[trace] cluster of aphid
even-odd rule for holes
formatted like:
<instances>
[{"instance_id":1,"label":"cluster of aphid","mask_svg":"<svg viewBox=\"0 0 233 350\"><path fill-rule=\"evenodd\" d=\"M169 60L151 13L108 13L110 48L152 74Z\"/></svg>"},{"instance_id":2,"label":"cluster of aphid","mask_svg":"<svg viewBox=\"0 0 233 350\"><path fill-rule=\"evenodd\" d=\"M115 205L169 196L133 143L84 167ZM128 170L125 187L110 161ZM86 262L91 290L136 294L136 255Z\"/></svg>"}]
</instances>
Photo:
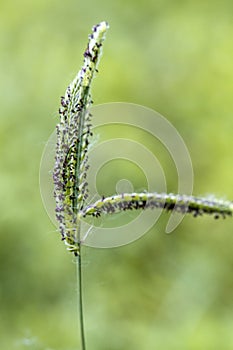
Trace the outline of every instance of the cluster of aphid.
<instances>
[{"instance_id":1,"label":"cluster of aphid","mask_svg":"<svg viewBox=\"0 0 233 350\"><path fill-rule=\"evenodd\" d=\"M86 50L84 54L84 62L83 67L67 89L64 97L61 97L61 106L59 110L60 118L60 122L57 126L57 139L55 163L53 178L55 187L54 192L56 203L56 217L58 221L62 238L68 246L68 250L73 252L76 256L79 252L79 248L81 243L79 235L79 221L86 216L90 215L98 217L102 214L111 214L132 209L162 208L168 211L174 211L182 213L191 213L195 217L204 214L213 214L215 218L232 216L233 210L233 203L209 198L201 198L190 196L185 196L170 194L146 193L127 193L110 197L103 198L90 205L84 206L88 195L87 181L86 180L88 167L87 160L87 155L89 140L89 136L91 136L91 115L88 110L92 102L90 94L90 87L94 74L97 70L97 65L101 50L102 43L108 26L106 22L102 22L94 27L92 33L89 37L89 42Z\"/></svg>"},{"instance_id":2,"label":"cluster of aphid","mask_svg":"<svg viewBox=\"0 0 233 350\"><path fill-rule=\"evenodd\" d=\"M56 217L58 221L62 238L68 246L69 250L76 252L78 244L78 238L77 234L78 226L77 214L79 210L83 208L85 202L88 196L87 182L86 179L88 167L87 160L87 151L89 142L88 140L91 135L91 115L89 112L89 108L92 103L90 92L91 81L97 69L96 68L105 32L108 26L103 22L93 27L93 31L89 38L88 46L84 54L84 62L83 67L72 82L68 87L64 96L61 97L61 106L59 110L60 118L60 122L57 126L57 139L55 163L53 178L55 187L54 194L56 201Z\"/></svg>"},{"instance_id":3,"label":"cluster of aphid","mask_svg":"<svg viewBox=\"0 0 233 350\"><path fill-rule=\"evenodd\" d=\"M182 213L192 213L194 217L200 216L204 214L213 214L216 219L220 217L232 216L233 203L219 200L182 195L159 193L144 193L129 193L103 198L88 206L80 212L80 216L86 217L84 216L90 215L98 217L102 214L111 214L123 211L137 209L158 208L162 208L168 211L174 211Z\"/></svg>"}]
</instances>

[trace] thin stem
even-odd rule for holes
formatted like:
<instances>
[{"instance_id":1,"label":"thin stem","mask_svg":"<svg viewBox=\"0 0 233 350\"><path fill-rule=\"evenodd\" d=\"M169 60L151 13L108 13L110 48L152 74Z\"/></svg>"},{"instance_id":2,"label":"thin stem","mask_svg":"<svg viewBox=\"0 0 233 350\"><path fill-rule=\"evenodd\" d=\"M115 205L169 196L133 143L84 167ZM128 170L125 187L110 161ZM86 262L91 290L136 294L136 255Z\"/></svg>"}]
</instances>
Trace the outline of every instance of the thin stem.
<instances>
[{"instance_id":1,"label":"thin stem","mask_svg":"<svg viewBox=\"0 0 233 350\"><path fill-rule=\"evenodd\" d=\"M84 323L83 304L83 293L82 274L82 266L81 249L81 245L79 242L79 251L77 255L76 263L77 275L77 281L78 301L78 309L79 317L78 315L79 321L80 332L81 340L81 350L85 350L86 349L85 340L85 332Z\"/></svg>"}]
</instances>

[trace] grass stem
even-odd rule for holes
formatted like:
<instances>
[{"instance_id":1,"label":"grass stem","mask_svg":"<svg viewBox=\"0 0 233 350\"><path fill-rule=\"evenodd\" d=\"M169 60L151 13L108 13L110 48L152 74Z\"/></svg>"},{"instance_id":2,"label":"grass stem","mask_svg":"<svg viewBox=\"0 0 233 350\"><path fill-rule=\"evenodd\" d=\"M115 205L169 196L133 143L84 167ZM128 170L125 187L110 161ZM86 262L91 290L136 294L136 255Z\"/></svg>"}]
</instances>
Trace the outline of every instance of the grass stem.
<instances>
[{"instance_id":1,"label":"grass stem","mask_svg":"<svg viewBox=\"0 0 233 350\"><path fill-rule=\"evenodd\" d=\"M78 303L78 312L79 324L81 340L81 350L86 350L85 335L84 319L83 306L83 292L82 273L82 267L81 248L81 244L79 244L79 252L77 255L76 260L77 280Z\"/></svg>"}]
</instances>

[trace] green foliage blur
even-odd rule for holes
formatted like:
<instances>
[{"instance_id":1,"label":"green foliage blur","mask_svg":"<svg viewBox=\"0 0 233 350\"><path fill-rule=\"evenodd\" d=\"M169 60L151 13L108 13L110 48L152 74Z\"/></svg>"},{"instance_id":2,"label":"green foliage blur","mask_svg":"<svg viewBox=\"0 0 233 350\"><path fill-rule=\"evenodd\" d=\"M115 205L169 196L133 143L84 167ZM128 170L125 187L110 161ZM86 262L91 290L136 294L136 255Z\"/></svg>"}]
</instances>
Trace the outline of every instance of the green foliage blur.
<instances>
[{"instance_id":1,"label":"green foliage blur","mask_svg":"<svg viewBox=\"0 0 233 350\"><path fill-rule=\"evenodd\" d=\"M1 209L0 222L0 349L71 350L80 348L77 314L77 293L75 264L72 255L67 252L56 230L46 213L41 200L38 176L41 156L46 142L58 121L57 111L61 95L81 65L83 53L92 25L106 19L110 24L98 75L95 80L92 91L95 104L114 101L123 101L145 105L163 114L180 132L191 154L195 176L194 191L196 195L213 193L220 198L233 199L232 173L233 125L233 100L232 96L233 78L233 25L232 18L233 4L231 0L183 1L121 0L117 1L71 0L64 1L46 0L0 0L0 77L1 99L0 138L1 169L0 176ZM108 249L83 248L83 256L85 306L85 319L88 350L176 350L233 350L233 274L233 223L231 219L217 221L212 218L186 218L170 236L163 233L169 216L164 213L158 223L138 241L120 248ZM177 192L176 169L172 163L164 161L169 191Z\"/></svg>"}]
</instances>

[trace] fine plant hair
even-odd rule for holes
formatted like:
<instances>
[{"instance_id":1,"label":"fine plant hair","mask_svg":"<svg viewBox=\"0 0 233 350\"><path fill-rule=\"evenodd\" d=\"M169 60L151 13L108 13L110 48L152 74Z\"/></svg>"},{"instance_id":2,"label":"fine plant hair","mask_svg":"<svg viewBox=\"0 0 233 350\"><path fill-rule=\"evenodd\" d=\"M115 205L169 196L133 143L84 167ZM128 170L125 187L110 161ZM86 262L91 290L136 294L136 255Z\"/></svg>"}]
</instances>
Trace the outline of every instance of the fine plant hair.
<instances>
[{"instance_id":1,"label":"fine plant hair","mask_svg":"<svg viewBox=\"0 0 233 350\"><path fill-rule=\"evenodd\" d=\"M87 47L84 53L84 60L82 68L68 87L65 93L61 98L61 105L59 109L60 122L57 126L57 138L55 164L53 173L54 189L54 195L56 203L56 217L59 224L59 230L68 250L76 256L78 265L79 301L80 329L82 350L85 350L84 324L83 317L82 294L81 248L82 244L80 233L82 219L87 216L99 217L103 214L110 215L121 211L162 208L166 211L174 211L191 214L195 217L206 215L211 215L215 218L233 216L233 202L210 198L152 192L114 194L109 197L103 197L94 203L87 205L88 192L87 173L89 169L88 160L88 150L92 135L91 114L89 110L92 104L90 90L92 81L96 72L106 32L109 27L105 21L93 26Z\"/></svg>"}]
</instances>

